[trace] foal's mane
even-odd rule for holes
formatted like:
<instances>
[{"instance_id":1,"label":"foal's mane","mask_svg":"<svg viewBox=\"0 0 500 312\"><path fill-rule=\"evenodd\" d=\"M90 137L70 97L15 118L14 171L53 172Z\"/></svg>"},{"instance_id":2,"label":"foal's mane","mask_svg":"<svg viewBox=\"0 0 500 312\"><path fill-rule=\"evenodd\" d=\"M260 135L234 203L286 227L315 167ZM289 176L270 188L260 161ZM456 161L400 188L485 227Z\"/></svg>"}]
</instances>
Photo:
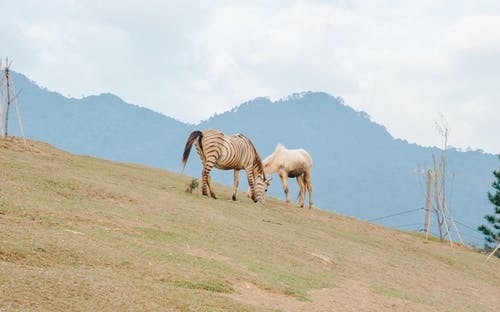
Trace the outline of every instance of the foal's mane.
<instances>
[{"instance_id":1,"label":"foal's mane","mask_svg":"<svg viewBox=\"0 0 500 312\"><path fill-rule=\"evenodd\" d=\"M280 143L276 146L274 153L277 153L278 152L286 149L284 145Z\"/></svg>"}]
</instances>

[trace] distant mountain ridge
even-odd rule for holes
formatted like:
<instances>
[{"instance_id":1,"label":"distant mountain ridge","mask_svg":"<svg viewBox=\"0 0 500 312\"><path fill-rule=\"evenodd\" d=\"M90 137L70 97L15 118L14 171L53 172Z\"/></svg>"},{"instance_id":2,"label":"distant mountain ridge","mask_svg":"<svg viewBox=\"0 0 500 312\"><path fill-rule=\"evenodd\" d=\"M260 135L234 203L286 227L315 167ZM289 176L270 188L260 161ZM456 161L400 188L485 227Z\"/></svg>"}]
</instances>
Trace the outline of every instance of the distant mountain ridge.
<instances>
[{"instance_id":1,"label":"distant mountain ridge","mask_svg":"<svg viewBox=\"0 0 500 312\"><path fill-rule=\"evenodd\" d=\"M118 97L108 93L95 96L89 96L81 99L67 98L57 93L41 88L21 74L13 73L13 79L17 90L22 90L20 97L20 106L23 124L26 135L30 138L47 142L55 146L75 153L89 155L119 161L125 161L162 167L173 164L166 162L168 156L164 143L169 142L188 126L181 122L148 109L126 103ZM10 134L19 133L16 120L9 127Z\"/></svg>"},{"instance_id":2,"label":"distant mountain ridge","mask_svg":"<svg viewBox=\"0 0 500 312\"><path fill-rule=\"evenodd\" d=\"M437 148L423 147L393 138L384 127L371 121L369 115L355 110L345 104L341 98L318 92L302 92L274 102L260 97L242 104L224 113L215 115L196 125L187 124L144 108L126 103L111 93L77 99L68 98L40 87L21 74L12 73L17 90L23 90L20 99L22 119L27 137L46 142L73 153L90 155L111 160L140 163L180 172L180 158L185 141L190 132L196 129L214 128L229 133L243 133L250 138L263 158L273 152L279 142L290 148L305 148L313 157L312 183L314 204L323 209L357 217L365 220L378 219L376 223L408 230L422 229L423 218L424 190L416 172L425 166L430 167L433 152L437 154ZM448 152L449 168L455 171L454 181L449 194L449 204L455 219L465 225L459 229L467 240L478 244L482 243L482 236L473 230L483 222L482 217L492 210L486 196L492 181L491 171L498 168L498 159L493 155L474 151L462 152L451 148ZM199 177L201 168L198 156L193 151L184 173ZM213 170L213 180L228 184L232 184L232 172ZM279 179L275 177L269 194L280 198L284 198ZM17 125L14 120L9 127L9 133L16 134ZM292 196L297 193L296 181L290 181ZM245 174L240 176L240 189L245 190ZM382 217L414 209L414 212L383 218Z\"/></svg>"}]
</instances>

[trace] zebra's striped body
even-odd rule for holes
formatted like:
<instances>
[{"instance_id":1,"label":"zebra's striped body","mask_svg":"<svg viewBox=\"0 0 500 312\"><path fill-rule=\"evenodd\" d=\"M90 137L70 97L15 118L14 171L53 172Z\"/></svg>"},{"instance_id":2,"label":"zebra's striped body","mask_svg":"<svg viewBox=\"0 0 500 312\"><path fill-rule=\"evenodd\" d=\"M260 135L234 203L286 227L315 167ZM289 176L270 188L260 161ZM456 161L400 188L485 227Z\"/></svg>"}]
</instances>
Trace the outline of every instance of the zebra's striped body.
<instances>
[{"instance_id":1,"label":"zebra's striped body","mask_svg":"<svg viewBox=\"0 0 500 312\"><path fill-rule=\"evenodd\" d=\"M269 183L265 177L261 159L251 141L241 134L237 134L228 136L221 132L214 130L207 130L203 131L193 131L188 138L184 150L182 162L184 168L188 159L193 142L201 159L203 168L202 173L202 194L208 196L207 187L212 198L216 198L210 183L210 178L209 173L213 167L224 170L234 170L234 179L233 200L236 200L239 170L245 170L250 188L250 193L252 198L255 202L264 200L265 192Z\"/></svg>"}]
</instances>

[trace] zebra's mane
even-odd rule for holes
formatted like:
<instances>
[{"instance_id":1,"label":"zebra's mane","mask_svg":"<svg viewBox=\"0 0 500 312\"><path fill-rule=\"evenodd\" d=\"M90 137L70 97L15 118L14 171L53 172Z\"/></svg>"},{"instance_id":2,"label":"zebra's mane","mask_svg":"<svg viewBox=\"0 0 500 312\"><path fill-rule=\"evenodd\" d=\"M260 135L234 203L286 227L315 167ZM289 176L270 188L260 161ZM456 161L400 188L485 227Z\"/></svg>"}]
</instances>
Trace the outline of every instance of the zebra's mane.
<instances>
[{"instance_id":1,"label":"zebra's mane","mask_svg":"<svg viewBox=\"0 0 500 312\"><path fill-rule=\"evenodd\" d=\"M265 181L265 175L263 166L261 158L252 142L247 138L247 139L250 143L250 145L254 153L254 164L262 174Z\"/></svg>"}]
</instances>

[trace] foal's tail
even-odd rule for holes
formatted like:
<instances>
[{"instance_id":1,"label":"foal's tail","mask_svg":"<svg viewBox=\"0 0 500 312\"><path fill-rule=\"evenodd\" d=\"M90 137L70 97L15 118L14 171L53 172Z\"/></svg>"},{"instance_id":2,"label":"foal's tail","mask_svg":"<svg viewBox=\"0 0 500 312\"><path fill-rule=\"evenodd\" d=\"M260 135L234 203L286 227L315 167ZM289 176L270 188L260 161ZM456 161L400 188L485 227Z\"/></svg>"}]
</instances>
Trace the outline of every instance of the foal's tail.
<instances>
[{"instance_id":1,"label":"foal's tail","mask_svg":"<svg viewBox=\"0 0 500 312\"><path fill-rule=\"evenodd\" d=\"M202 132L197 130L198 131L193 131L187 139L183 154L182 161L182 172L184 169L187 161L192 147L192 145L196 139L198 139L199 145L199 146L202 150L201 140L202 136Z\"/></svg>"}]
</instances>

